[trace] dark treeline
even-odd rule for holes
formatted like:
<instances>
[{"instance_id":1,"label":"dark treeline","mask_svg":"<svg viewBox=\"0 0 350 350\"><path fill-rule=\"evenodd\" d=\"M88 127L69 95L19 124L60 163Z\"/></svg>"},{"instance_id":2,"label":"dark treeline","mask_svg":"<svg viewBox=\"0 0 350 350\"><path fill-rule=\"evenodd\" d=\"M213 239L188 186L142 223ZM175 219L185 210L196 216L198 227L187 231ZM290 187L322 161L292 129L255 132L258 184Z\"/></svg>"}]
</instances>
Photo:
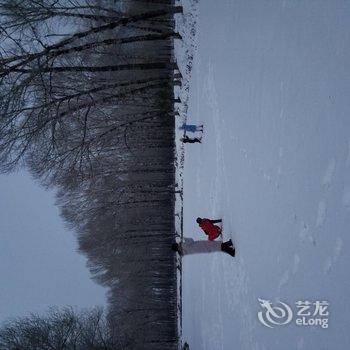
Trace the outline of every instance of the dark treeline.
<instances>
[{"instance_id":1,"label":"dark treeline","mask_svg":"<svg viewBox=\"0 0 350 350\"><path fill-rule=\"evenodd\" d=\"M95 308L78 312L69 306L63 309L51 308L44 317L36 314L31 314L21 318L16 318L5 323L0 329L0 350L38 350L45 349L76 350L110 350L126 348L128 346L123 342L123 338L119 336L115 337L113 330L114 326L107 321L102 308Z\"/></svg>"},{"instance_id":2,"label":"dark treeline","mask_svg":"<svg viewBox=\"0 0 350 350\"><path fill-rule=\"evenodd\" d=\"M73 0L0 0L0 167L3 172L10 172L19 167L26 167L40 184L57 190L57 201L64 219L76 231L80 249L88 258L89 267L96 281L108 287L108 320L126 340L128 349L176 349L178 341L177 314L176 260L169 247L174 239L174 83L173 40L179 37L174 31L174 14L182 11L171 0L143 1Z\"/></svg>"}]
</instances>

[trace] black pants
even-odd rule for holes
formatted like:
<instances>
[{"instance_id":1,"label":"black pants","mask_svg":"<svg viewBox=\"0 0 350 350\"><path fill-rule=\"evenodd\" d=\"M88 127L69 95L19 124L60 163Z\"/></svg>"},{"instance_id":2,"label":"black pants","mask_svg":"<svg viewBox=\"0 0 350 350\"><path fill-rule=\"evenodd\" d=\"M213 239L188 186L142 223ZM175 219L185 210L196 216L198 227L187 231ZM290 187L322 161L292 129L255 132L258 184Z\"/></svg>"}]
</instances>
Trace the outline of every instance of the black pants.
<instances>
[{"instance_id":1,"label":"black pants","mask_svg":"<svg viewBox=\"0 0 350 350\"><path fill-rule=\"evenodd\" d=\"M199 139L195 138L193 139L186 139L182 142L187 143L201 143L201 141Z\"/></svg>"},{"instance_id":2,"label":"black pants","mask_svg":"<svg viewBox=\"0 0 350 350\"><path fill-rule=\"evenodd\" d=\"M218 219L214 220L210 220L209 219L210 223L214 223L212 224L222 222L222 220L221 219Z\"/></svg>"}]
</instances>

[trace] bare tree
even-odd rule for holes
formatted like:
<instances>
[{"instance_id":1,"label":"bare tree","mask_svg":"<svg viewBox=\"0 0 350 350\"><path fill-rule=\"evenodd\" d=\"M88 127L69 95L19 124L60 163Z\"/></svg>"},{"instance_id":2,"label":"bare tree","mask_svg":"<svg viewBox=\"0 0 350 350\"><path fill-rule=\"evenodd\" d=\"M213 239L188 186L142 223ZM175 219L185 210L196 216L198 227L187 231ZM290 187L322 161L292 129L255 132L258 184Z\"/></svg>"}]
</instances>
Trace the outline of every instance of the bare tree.
<instances>
[{"instance_id":1,"label":"bare tree","mask_svg":"<svg viewBox=\"0 0 350 350\"><path fill-rule=\"evenodd\" d=\"M7 173L20 166L26 166L37 181L57 190L57 203L67 224L76 231L80 249L88 258L88 265L95 280L109 288L108 320L113 327L120 324L122 329L114 332L125 335L128 349L176 349L178 340L177 317L176 261L170 249L174 236L174 82L173 39L181 37L174 32L173 14L182 11L169 0L143 1L131 0L112 8L110 1L0 0L0 170ZM62 328L66 345L74 342L68 326ZM37 339L47 339L47 334L39 326L41 334Z\"/></svg>"},{"instance_id":2,"label":"bare tree","mask_svg":"<svg viewBox=\"0 0 350 350\"><path fill-rule=\"evenodd\" d=\"M1 47L0 64L0 163L3 171L10 171L28 157L32 165L33 154L38 155L38 149L42 150L40 164L45 164L38 173L51 172L63 167L83 169L95 155L93 147L101 137L117 129L118 121L114 118L113 124L107 122L105 114L114 113L109 110L119 104L126 105L132 104L137 97L144 100L169 83L169 73L175 66L167 60L141 54L129 58L126 64L123 45L161 41L177 35L172 31L152 34L145 34L143 30L139 30L137 35L128 28L128 24L144 23L152 19L178 12L179 8L173 7L130 15L120 13L90 2L70 2L68 7L58 1L23 1L3 0L0 4L1 18L1 34L4 43ZM61 16L68 16L75 31L61 38L60 27ZM109 14L108 21L101 22L95 15L96 11ZM135 79L135 71L148 72ZM74 134L75 140L65 137ZM101 142L97 147L97 153L101 146ZM103 109L104 116L99 112ZM34 163L38 163L37 157Z\"/></svg>"},{"instance_id":3,"label":"bare tree","mask_svg":"<svg viewBox=\"0 0 350 350\"><path fill-rule=\"evenodd\" d=\"M0 329L0 350L44 350L48 349L57 350L106 350L125 349L123 344L124 340L116 336L116 331L105 316L102 308L96 308L78 312L71 307L67 307L62 309L52 309L45 315L32 314L26 317L14 319L4 324Z\"/></svg>"}]
</instances>

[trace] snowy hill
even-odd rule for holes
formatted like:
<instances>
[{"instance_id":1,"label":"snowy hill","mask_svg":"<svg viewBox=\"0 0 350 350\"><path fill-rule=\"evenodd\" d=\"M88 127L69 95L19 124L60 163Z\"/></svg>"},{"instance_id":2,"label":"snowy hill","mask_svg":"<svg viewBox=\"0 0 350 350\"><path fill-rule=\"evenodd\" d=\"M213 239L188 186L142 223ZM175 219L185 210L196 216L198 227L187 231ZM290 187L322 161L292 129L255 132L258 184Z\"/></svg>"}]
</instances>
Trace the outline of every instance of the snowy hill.
<instances>
[{"instance_id":1,"label":"snowy hill","mask_svg":"<svg viewBox=\"0 0 350 350\"><path fill-rule=\"evenodd\" d=\"M348 315L350 287L348 272L350 258L348 253L350 220L350 22L350 3L346 1L215 1L203 0L198 4L197 49L194 56L187 115L187 123L204 124L203 144L185 144L184 189L184 236L200 239L204 238L195 221L196 217L223 217L224 239L231 237L238 249L235 260L224 254L192 256L183 258L183 339L189 342L191 350L314 349L345 349L350 340ZM310 312L316 312L313 303L325 301L329 302L328 328L296 324L298 301L311 301ZM264 326L258 319L258 312L263 310L257 298L269 300L277 307L279 300L289 305L293 313L293 319L285 325Z\"/></svg>"}]
</instances>

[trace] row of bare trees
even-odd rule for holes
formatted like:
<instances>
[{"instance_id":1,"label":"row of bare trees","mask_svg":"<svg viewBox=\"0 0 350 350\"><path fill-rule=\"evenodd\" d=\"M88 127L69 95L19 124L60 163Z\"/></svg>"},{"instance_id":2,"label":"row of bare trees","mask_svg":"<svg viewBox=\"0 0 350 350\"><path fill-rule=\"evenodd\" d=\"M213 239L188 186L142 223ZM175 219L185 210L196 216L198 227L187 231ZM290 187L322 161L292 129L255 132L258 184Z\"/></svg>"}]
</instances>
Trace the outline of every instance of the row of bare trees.
<instances>
[{"instance_id":1,"label":"row of bare trees","mask_svg":"<svg viewBox=\"0 0 350 350\"><path fill-rule=\"evenodd\" d=\"M87 255L89 267L96 281L109 288L109 323L120 325L121 333L134 342L129 349L175 349L177 345L177 307L175 258L170 249L174 236L174 81L173 40L180 37L174 30L174 14L182 11L181 7L175 6L171 0L143 1L73 0L0 0L0 168L2 172L10 172L19 167L26 167L42 185L57 189L57 201L64 219L77 233L80 251Z\"/></svg>"},{"instance_id":2,"label":"row of bare trees","mask_svg":"<svg viewBox=\"0 0 350 350\"><path fill-rule=\"evenodd\" d=\"M103 350L128 349L128 340L117 335L114 323L110 325L101 308L96 308L88 310L77 311L70 307L67 307L62 309L52 308L43 316L36 314L31 314L21 318L17 318L7 322L0 328L0 350L36 350L40 349L81 350Z\"/></svg>"},{"instance_id":3,"label":"row of bare trees","mask_svg":"<svg viewBox=\"0 0 350 350\"><path fill-rule=\"evenodd\" d=\"M163 42L175 34L166 27L162 28L161 33L149 34L152 29L151 23L139 36L127 26L131 23L144 23L151 19L177 12L178 8L174 7L126 16L127 15L111 10L112 17L94 18L104 9L87 2L75 3L67 10L70 15L64 22L67 28L74 27L75 31L69 34L60 33L63 27L58 14L64 6L56 1L48 2L4 0L1 4L3 20L1 24L0 89L0 111L1 115L0 134L0 157L2 170L10 171L23 161L28 162L41 176L47 174L51 177L63 168L72 169L79 169L80 173L87 172L91 167L91 162L110 139L115 136L127 126L145 118L154 118L149 112L157 112L156 108L146 112L142 110L138 112L127 109L136 103L147 103L147 98L170 83L168 74L173 66L168 56L154 55L146 55L131 45L153 44L158 40ZM127 114L126 118L109 118L118 106Z\"/></svg>"}]
</instances>

